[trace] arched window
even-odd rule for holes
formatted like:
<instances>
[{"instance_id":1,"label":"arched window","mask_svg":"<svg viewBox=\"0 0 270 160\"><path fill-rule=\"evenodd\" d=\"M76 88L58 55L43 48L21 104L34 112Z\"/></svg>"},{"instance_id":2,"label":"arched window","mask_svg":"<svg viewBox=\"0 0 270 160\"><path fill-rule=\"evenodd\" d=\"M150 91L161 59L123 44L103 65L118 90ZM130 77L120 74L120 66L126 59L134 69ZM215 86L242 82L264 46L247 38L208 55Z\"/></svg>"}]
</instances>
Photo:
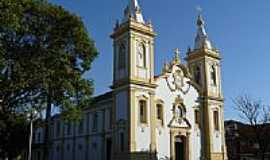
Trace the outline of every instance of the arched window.
<instances>
[{"instance_id":1,"label":"arched window","mask_svg":"<svg viewBox=\"0 0 270 160\"><path fill-rule=\"evenodd\" d=\"M60 121L57 121L56 124L56 137L59 137L61 133L60 134L61 130L61 126Z\"/></svg>"},{"instance_id":2,"label":"arched window","mask_svg":"<svg viewBox=\"0 0 270 160\"><path fill-rule=\"evenodd\" d=\"M67 122L66 126L67 128L67 135L70 135L71 133L71 122Z\"/></svg>"},{"instance_id":3,"label":"arched window","mask_svg":"<svg viewBox=\"0 0 270 160\"><path fill-rule=\"evenodd\" d=\"M139 103L139 114L140 118L139 116L140 120L140 123L147 123L147 104L145 100L140 100Z\"/></svg>"},{"instance_id":4,"label":"arched window","mask_svg":"<svg viewBox=\"0 0 270 160\"><path fill-rule=\"evenodd\" d=\"M163 125L163 108L162 104L157 104L156 107L156 117L160 124Z\"/></svg>"},{"instance_id":5,"label":"arched window","mask_svg":"<svg viewBox=\"0 0 270 160\"><path fill-rule=\"evenodd\" d=\"M98 114L95 112L93 115L93 121L92 130L93 132L97 131L98 121Z\"/></svg>"},{"instance_id":6,"label":"arched window","mask_svg":"<svg viewBox=\"0 0 270 160\"><path fill-rule=\"evenodd\" d=\"M70 149L70 144L66 144L68 145L66 147L68 152Z\"/></svg>"},{"instance_id":7,"label":"arched window","mask_svg":"<svg viewBox=\"0 0 270 160\"><path fill-rule=\"evenodd\" d=\"M175 110L175 113L177 117L183 117L183 112L181 108L181 106L177 106Z\"/></svg>"},{"instance_id":8,"label":"arched window","mask_svg":"<svg viewBox=\"0 0 270 160\"><path fill-rule=\"evenodd\" d=\"M146 49L144 44L143 43L139 43L137 47L137 64L140 68L141 67L145 68L146 66Z\"/></svg>"},{"instance_id":9,"label":"arched window","mask_svg":"<svg viewBox=\"0 0 270 160\"><path fill-rule=\"evenodd\" d=\"M82 144L78 144L78 150L82 151L81 150L83 149L83 145Z\"/></svg>"},{"instance_id":10,"label":"arched window","mask_svg":"<svg viewBox=\"0 0 270 160\"><path fill-rule=\"evenodd\" d=\"M194 70L194 77L195 81L197 84L201 84L201 71L199 66L196 66Z\"/></svg>"},{"instance_id":11,"label":"arched window","mask_svg":"<svg viewBox=\"0 0 270 160\"><path fill-rule=\"evenodd\" d=\"M124 142L125 140L124 137L125 139L124 134L122 131L120 134L120 149L123 153L124 149Z\"/></svg>"},{"instance_id":12,"label":"arched window","mask_svg":"<svg viewBox=\"0 0 270 160\"><path fill-rule=\"evenodd\" d=\"M84 119L82 118L79 123L78 129L78 133L81 134L83 133L84 129Z\"/></svg>"},{"instance_id":13,"label":"arched window","mask_svg":"<svg viewBox=\"0 0 270 160\"><path fill-rule=\"evenodd\" d=\"M41 141L41 134L42 133L38 132L37 141L39 144Z\"/></svg>"},{"instance_id":14,"label":"arched window","mask_svg":"<svg viewBox=\"0 0 270 160\"><path fill-rule=\"evenodd\" d=\"M211 83L212 85L216 85L217 84L216 73L216 68L213 64L210 69L211 79Z\"/></svg>"},{"instance_id":15,"label":"arched window","mask_svg":"<svg viewBox=\"0 0 270 160\"><path fill-rule=\"evenodd\" d=\"M180 119L185 118L186 114L186 110L184 106L185 105L179 104L177 104L174 108L174 113L176 118Z\"/></svg>"},{"instance_id":16,"label":"arched window","mask_svg":"<svg viewBox=\"0 0 270 160\"><path fill-rule=\"evenodd\" d=\"M195 122L196 125L200 127L200 113L198 109L197 108L194 112Z\"/></svg>"},{"instance_id":17,"label":"arched window","mask_svg":"<svg viewBox=\"0 0 270 160\"><path fill-rule=\"evenodd\" d=\"M219 113L216 109L214 112L213 110L213 115L214 125L214 129L218 131L219 129Z\"/></svg>"},{"instance_id":18,"label":"arched window","mask_svg":"<svg viewBox=\"0 0 270 160\"><path fill-rule=\"evenodd\" d=\"M121 43L123 44L120 44L119 48L118 63L118 68L121 69L125 68L126 60L126 48L125 44Z\"/></svg>"},{"instance_id":19,"label":"arched window","mask_svg":"<svg viewBox=\"0 0 270 160\"><path fill-rule=\"evenodd\" d=\"M59 152L60 150L60 146L58 144L56 147L56 152Z\"/></svg>"},{"instance_id":20,"label":"arched window","mask_svg":"<svg viewBox=\"0 0 270 160\"><path fill-rule=\"evenodd\" d=\"M112 128L113 118L112 113L112 109L110 109L108 110L109 114L109 128L111 129Z\"/></svg>"}]
</instances>

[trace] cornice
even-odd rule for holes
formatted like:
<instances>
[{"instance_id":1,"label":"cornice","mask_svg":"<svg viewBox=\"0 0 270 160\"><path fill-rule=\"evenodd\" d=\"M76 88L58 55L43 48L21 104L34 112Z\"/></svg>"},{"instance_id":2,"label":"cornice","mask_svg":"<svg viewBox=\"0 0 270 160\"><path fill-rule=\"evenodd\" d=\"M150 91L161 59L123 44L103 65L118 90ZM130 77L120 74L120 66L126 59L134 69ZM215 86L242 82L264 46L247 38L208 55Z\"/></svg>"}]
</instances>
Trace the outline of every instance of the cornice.
<instances>
[{"instance_id":1,"label":"cornice","mask_svg":"<svg viewBox=\"0 0 270 160\"><path fill-rule=\"evenodd\" d=\"M152 88L156 88L158 85L151 83L139 80L133 79L129 80L127 79L123 79L123 80L115 82L114 83L110 88L113 89L115 89L123 86L132 84L139 85L145 87Z\"/></svg>"},{"instance_id":2,"label":"cornice","mask_svg":"<svg viewBox=\"0 0 270 160\"><path fill-rule=\"evenodd\" d=\"M149 24L147 25L140 23L133 21L135 20L130 19L130 20L122 24L117 28L116 27L114 31L111 35L111 39L112 37L113 39L128 31L132 30L149 36L154 37L157 35L154 31L152 25Z\"/></svg>"},{"instance_id":3,"label":"cornice","mask_svg":"<svg viewBox=\"0 0 270 160\"><path fill-rule=\"evenodd\" d=\"M219 60L223 59L221 58L219 53L218 50L212 50L204 48L201 49L197 49L193 51L191 51L187 53L187 57L185 58L188 62L189 61L193 59L196 59L202 57L209 57Z\"/></svg>"},{"instance_id":4,"label":"cornice","mask_svg":"<svg viewBox=\"0 0 270 160\"><path fill-rule=\"evenodd\" d=\"M216 100L214 101L224 102L224 98L222 97L206 96L202 96L201 98L208 100Z\"/></svg>"}]
</instances>

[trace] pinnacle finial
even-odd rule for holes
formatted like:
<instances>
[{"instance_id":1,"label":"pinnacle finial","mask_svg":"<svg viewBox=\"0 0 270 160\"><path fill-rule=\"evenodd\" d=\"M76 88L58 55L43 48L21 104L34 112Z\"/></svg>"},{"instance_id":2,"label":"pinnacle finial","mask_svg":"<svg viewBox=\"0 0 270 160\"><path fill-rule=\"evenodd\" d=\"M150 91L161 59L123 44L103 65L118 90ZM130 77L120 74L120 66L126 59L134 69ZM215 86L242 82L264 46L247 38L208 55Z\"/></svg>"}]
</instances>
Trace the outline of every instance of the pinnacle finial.
<instances>
[{"instance_id":1,"label":"pinnacle finial","mask_svg":"<svg viewBox=\"0 0 270 160\"><path fill-rule=\"evenodd\" d=\"M175 55L174 58L174 63L176 64L180 64L181 62L180 58L179 54L180 56L180 52L179 48L176 48L174 51Z\"/></svg>"},{"instance_id":2,"label":"pinnacle finial","mask_svg":"<svg viewBox=\"0 0 270 160\"><path fill-rule=\"evenodd\" d=\"M202 14L199 14L197 21L197 24L200 28L200 26L204 26L205 24L204 20L203 19Z\"/></svg>"},{"instance_id":3,"label":"pinnacle finial","mask_svg":"<svg viewBox=\"0 0 270 160\"><path fill-rule=\"evenodd\" d=\"M205 27L205 20L204 22L203 17L201 13L202 12L201 10L203 9L196 9L199 10L199 13L197 21L197 27L198 27L197 31L197 35L195 41L195 47L193 48L197 49L201 49L204 48L208 49L212 49L212 45L208 38L208 37Z\"/></svg>"},{"instance_id":4,"label":"pinnacle finial","mask_svg":"<svg viewBox=\"0 0 270 160\"><path fill-rule=\"evenodd\" d=\"M164 62L163 69L162 70L163 74L168 72L169 70L169 66L166 60Z\"/></svg>"},{"instance_id":5,"label":"pinnacle finial","mask_svg":"<svg viewBox=\"0 0 270 160\"><path fill-rule=\"evenodd\" d=\"M136 21L140 23L145 23L144 20L139 4L137 0L129 0L129 3L127 8L125 12L124 22L125 21L126 21L131 18L132 18Z\"/></svg>"},{"instance_id":6,"label":"pinnacle finial","mask_svg":"<svg viewBox=\"0 0 270 160\"><path fill-rule=\"evenodd\" d=\"M198 13L197 25L200 26L204 26L205 23L204 22L202 15L203 10L201 6L197 6L196 9Z\"/></svg>"},{"instance_id":7,"label":"pinnacle finial","mask_svg":"<svg viewBox=\"0 0 270 160\"><path fill-rule=\"evenodd\" d=\"M175 48L174 52L175 52L176 57L178 57L180 53L180 52L179 48Z\"/></svg>"}]
</instances>

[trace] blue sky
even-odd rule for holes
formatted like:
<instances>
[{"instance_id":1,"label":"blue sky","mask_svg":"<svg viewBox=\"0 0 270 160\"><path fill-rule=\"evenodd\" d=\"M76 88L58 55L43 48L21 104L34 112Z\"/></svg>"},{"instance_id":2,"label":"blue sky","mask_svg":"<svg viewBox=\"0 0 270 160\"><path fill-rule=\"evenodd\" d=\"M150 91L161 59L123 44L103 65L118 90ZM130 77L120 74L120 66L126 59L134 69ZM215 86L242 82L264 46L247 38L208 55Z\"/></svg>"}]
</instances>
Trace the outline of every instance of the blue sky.
<instances>
[{"instance_id":1,"label":"blue sky","mask_svg":"<svg viewBox=\"0 0 270 160\"><path fill-rule=\"evenodd\" d=\"M184 58L188 46L193 47L196 30L196 21L197 15L196 6L201 6L203 9L203 15L206 22L207 31L211 40L214 44L221 52L223 58L222 63L222 78L225 101L225 119L239 119L237 114L233 107L232 98L245 93L262 100L265 104L270 104L270 99L268 90L270 89L270 60L270 0L264 0L257 1L251 0L155 0L139 0L144 16L146 20L151 20L158 35L155 42L155 73L159 74L164 60L170 60L173 55L173 50L178 47L182 52L181 56ZM88 30L90 35L96 42L100 55L95 61L91 71L87 76L95 81L95 95L108 91L112 81L112 40L108 37L112 32L115 21L122 18L124 9L129 0L49 0L52 2L61 5L70 11L81 16Z\"/></svg>"}]
</instances>

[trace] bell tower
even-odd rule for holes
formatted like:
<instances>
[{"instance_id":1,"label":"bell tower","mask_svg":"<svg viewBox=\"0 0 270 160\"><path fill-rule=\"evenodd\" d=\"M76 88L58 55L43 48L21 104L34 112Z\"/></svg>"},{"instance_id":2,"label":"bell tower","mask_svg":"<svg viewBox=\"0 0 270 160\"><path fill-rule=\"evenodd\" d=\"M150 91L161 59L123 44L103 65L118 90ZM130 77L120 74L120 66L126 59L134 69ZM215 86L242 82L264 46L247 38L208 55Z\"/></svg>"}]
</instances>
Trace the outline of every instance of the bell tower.
<instances>
[{"instance_id":1,"label":"bell tower","mask_svg":"<svg viewBox=\"0 0 270 160\"><path fill-rule=\"evenodd\" d=\"M221 58L220 54L218 50L214 48L211 42L208 37L205 27L205 23L203 19L201 13L197 20L197 36L196 34L194 49L189 49L187 55L186 59L188 64L189 69L194 80L201 89L201 102L203 119L202 123L203 135L202 134L204 150L203 158L207 160L222 160L226 159L226 147L225 143L224 130L224 104L222 91L221 84L221 63L220 65Z\"/></svg>"},{"instance_id":2,"label":"bell tower","mask_svg":"<svg viewBox=\"0 0 270 160\"><path fill-rule=\"evenodd\" d=\"M113 86L119 86L124 85L130 83L142 83L146 85L153 83L154 79L154 39L155 35L151 22L146 23L144 20L141 9L137 1L138 0L130 0L129 3L124 12L124 16L121 22L117 21L115 26L114 31L111 37L113 39L114 53L114 63Z\"/></svg>"},{"instance_id":3,"label":"bell tower","mask_svg":"<svg viewBox=\"0 0 270 160\"><path fill-rule=\"evenodd\" d=\"M140 147L146 147L146 149L155 152L155 135L156 133L154 128L149 126L155 126L155 110L153 109L154 103L154 90L156 86L154 83L154 41L155 33L152 24L145 22L142 12L137 0L129 0L129 3L124 11L124 16L121 21L117 21L111 36L113 40L113 84L111 88L113 89L113 135L112 139L113 147L112 160L125 160L136 159L136 153L140 151ZM149 145L142 146L137 143L139 140L138 126L143 126L146 132L151 134L146 134L148 142L144 143Z\"/></svg>"},{"instance_id":4,"label":"bell tower","mask_svg":"<svg viewBox=\"0 0 270 160\"><path fill-rule=\"evenodd\" d=\"M209 39L205 29L205 23L201 15L198 16L197 25L197 34L195 40L195 44L194 49L193 51L189 50L187 54L188 65L194 79L197 84L204 90L205 94L212 97L221 98L223 97L222 93L221 84L220 62L221 59L219 51L213 47Z\"/></svg>"}]
</instances>

